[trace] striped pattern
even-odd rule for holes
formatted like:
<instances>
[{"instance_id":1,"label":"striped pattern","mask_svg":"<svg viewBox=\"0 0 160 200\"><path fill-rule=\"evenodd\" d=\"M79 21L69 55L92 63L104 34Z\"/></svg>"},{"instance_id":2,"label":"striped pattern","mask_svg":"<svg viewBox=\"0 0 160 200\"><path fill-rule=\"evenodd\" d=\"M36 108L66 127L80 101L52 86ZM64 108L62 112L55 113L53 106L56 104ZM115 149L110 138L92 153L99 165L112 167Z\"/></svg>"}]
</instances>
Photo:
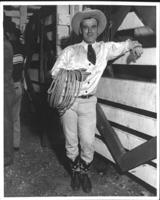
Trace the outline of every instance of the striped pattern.
<instances>
[{"instance_id":1,"label":"striped pattern","mask_svg":"<svg viewBox=\"0 0 160 200\"><path fill-rule=\"evenodd\" d=\"M13 57L13 63L14 65L18 64L22 64L23 62L23 55L21 54L15 54Z\"/></svg>"},{"instance_id":2,"label":"striped pattern","mask_svg":"<svg viewBox=\"0 0 160 200\"><path fill-rule=\"evenodd\" d=\"M156 78L157 64L157 54L155 40L145 41L150 37L143 37L144 52L140 58L136 60L133 59L129 53L126 54L117 59L113 63L113 70L116 71L116 76L112 78L107 77L107 70L103 75L99 83L97 93L98 101L100 106L111 125L114 131L122 145L127 152L132 150L149 141L157 135L157 101L156 103L157 96L156 92L157 88ZM140 179L157 190L157 159L146 162L128 172ZM136 33L133 29L140 30L136 28L143 26L140 19L139 20L133 11L126 16L118 30L117 34L123 31L123 37L125 33L129 33L134 37ZM95 148L97 153L98 153L115 163L115 161L109 149L109 144L107 148L104 140L101 136L97 129L96 134Z\"/></svg>"},{"instance_id":3,"label":"striped pattern","mask_svg":"<svg viewBox=\"0 0 160 200\"><path fill-rule=\"evenodd\" d=\"M151 117L146 116L132 112L117 108L116 108L109 106L105 105L101 105L102 110L104 111L106 115L109 119L109 120L114 122L118 124L120 124L129 128L146 134L147 135L155 137L157 133L156 124L157 120Z\"/></svg>"}]
</instances>

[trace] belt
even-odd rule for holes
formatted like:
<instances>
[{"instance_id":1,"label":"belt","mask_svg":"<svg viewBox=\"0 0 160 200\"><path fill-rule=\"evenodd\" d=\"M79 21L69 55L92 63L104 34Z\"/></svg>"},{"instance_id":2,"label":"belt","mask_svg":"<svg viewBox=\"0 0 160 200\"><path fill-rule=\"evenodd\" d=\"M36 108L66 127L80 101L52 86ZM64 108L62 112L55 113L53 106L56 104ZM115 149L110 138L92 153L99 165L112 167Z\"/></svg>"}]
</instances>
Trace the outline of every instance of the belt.
<instances>
[{"instance_id":1,"label":"belt","mask_svg":"<svg viewBox=\"0 0 160 200\"><path fill-rule=\"evenodd\" d=\"M91 95L86 95L78 96L78 98L87 99L93 96L95 95L93 95L89 94Z\"/></svg>"}]
</instances>

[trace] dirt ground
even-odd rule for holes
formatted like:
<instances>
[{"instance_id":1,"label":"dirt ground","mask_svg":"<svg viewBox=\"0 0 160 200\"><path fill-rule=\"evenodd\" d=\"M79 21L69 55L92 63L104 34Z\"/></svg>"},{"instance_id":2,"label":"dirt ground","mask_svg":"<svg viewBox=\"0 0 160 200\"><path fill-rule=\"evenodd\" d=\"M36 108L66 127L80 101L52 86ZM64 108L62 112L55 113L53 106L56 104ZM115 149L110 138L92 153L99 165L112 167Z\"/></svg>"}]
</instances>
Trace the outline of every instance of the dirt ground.
<instances>
[{"instance_id":1,"label":"dirt ground","mask_svg":"<svg viewBox=\"0 0 160 200\"><path fill-rule=\"evenodd\" d=\"M93 189L91 193L87 194L80 190L75 192L71 190L70 183L70 176L68 172L67 167L65 160L64 147L63 142L53 141L54 145L50 146L42 147L40 138L38 134L37 135L38 130L34 127L35 123L32 117L32 113L28 113L27 114L28 110L26 106L22 115L22 135L21 146L19 151L15 151L14 156L14 164L10 166L4 167L4 197L44 197L87 196L104 196L106 197L111 196L115 197L120 196L138 197L139 196L143 198L145 196L152 197L156 195L155 190L134 179L126 174L121 174L117 168L111 163L96 154L94 158L93 164L90 171L90 176L92 181Z\"/></svg>"}]
</instances>

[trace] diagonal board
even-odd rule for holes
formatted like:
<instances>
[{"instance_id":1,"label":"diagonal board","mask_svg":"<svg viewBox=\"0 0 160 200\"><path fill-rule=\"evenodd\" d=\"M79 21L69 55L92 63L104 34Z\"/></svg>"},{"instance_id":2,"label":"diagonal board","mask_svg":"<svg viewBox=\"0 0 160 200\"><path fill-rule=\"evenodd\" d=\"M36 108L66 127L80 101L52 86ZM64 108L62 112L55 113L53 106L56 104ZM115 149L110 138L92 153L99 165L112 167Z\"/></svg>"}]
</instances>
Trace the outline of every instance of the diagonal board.
<instances>
[{"instance_id":1,"label":"diagonal board","mask_svg":"<svg viewBox=\"0 0 160 200\"><path fill-rule=\"evenodd\" d=\"M112 127L108 121L102 109L98 103L97 104L97 128L102 136L104 140L104 141L108 148L116 163L118 164L122 171L128 171L148 161L156 158L156 137L153 138L147 142L144 143L135 148L128 152L126 152L117 135Z\"/></svg>"},{"instance_id":2,"label":"diagonal board","mask_svg":"<svg viewBox=\"0 0 160 200\"><path fill-rule=\"evenodd\" d=\"M97 128L103 138L105 143L110 151L115 161L119 164L120 164L120 160L126 152L126 151L120 141L116 133L108 121L102 109L98 103L97 104Z\"/></svg>"},{"instance_id":3,"label":"diagonal board","mask_svg":"<svg viewBox=\"0 0 160 200\"><path fill-rule=\"evenodd\" d=\"M121 158L120 162L120 166L122 171L127 171L136 167L148 161L156 158L156 145L157 137L153 137L153 138L146 142L142 144L128 152Z\"/></svg>"}]
</instances>

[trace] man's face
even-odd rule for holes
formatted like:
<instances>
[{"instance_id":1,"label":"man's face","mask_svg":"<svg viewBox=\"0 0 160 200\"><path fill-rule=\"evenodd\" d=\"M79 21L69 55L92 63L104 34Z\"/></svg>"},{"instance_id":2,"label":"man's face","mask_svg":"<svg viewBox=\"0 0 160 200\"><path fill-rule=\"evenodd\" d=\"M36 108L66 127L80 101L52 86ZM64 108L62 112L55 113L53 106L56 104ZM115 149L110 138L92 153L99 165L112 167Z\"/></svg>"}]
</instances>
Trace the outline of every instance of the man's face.
<instances>
[{"instance_id":1,"label":"man's face","mask_svg":"<svg viewBox=\"0 0 160 200\"><path fill-rule=\"evenodd\" d=\"M84 19L82 22L81 27L81 31L83 38L85 42L90 44L95 42L98 36L98 24L96 19L92 18L88 19Z\"/></svg>"}]
</instances>

